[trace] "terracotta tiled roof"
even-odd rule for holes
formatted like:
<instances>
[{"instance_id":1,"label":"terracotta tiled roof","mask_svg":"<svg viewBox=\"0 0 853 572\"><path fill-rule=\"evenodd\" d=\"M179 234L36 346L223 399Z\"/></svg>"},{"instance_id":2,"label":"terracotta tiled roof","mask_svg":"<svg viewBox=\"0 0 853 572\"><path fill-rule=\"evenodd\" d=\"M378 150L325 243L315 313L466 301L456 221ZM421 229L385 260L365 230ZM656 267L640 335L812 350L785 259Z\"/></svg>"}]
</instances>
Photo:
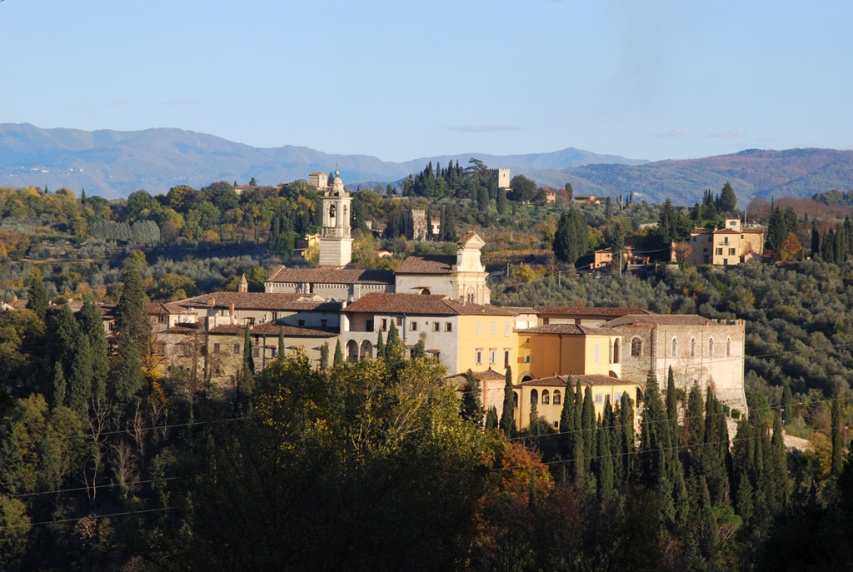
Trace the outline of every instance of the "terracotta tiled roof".
<instances>
[{"instance_id":1,"label":"terracotta tiled roof","mask_svg":"<svg viewBox=\"0 0 853 572\"><path fill-rule=\"evenodd\" d=\"M268 282L321 283L350 284L360 283L365 284L394 284L393 272L382 270L375 270L356 268L287 268L282 266L269 278Z\"/></svg>"},{"instance_id":2,"label":"terracotta tiled roof","mask_svg":"<svg viewBox=\"0 0 853 572\"><path fill-rule=\"evenodd\" d=\"M451 272L453 266L456 262L456 257L452 255L429 255L427 256L409 256L401 262L396 271L399 274L447 274Z\"/></svg>"},{"instance_id":3,"label":"terracotta tiled roof","mask_svg":"<svg viewBox=\"0 0 853 572\"><path fill-rule=\"evenodd\" d=\"M623 307L598 307L576 306L543 306L535 309L537 314L546 315L558 315L570 317L590 317L613 318L631 314L648 314L649 312L641 308Z\"/></svg>"},{"instance_id":4,"label":"terracotta tiled roof","mask_svg":"<svg viewBox=\"0 0 853 572\"><path fill-rule=\"evenodd\" d=\"M489 315L512 316L517 314L516 310L489 305L464 304L449 299L440 295L370 293L362 297L345 308L343 313L374 313L424 315Z\"/></svg>"},{"instance_id":5,"label":"terracotta tiled roof","mask_svg":"<svg viewBox=\"0 0 853 572\"><path fill-rule=\"evenodd\" d=\"M613 333L607 330L572 324L550 324L518 331L527 334L549 334L572 335L610 335Z\"/></svg>"},{"instance_id":6,"label":"terracotta tiled roof","mask_svg":"<svg viewBox=\"0 0 853 572\"><path fill-rule=\"evenodd\" d=\"M500 373L490 368L485 371L472 372L474 378L480 381L490 381L505 380L505 374ZM466 372L461 372L454 375L445 377L445 379L457 383L464 383L466 379Z\"/></svg>"},{"instance_id":7,"label":"terracotta tiled roof","mask_svg":"<svg viewBox=\"0 0 853 572\"><path fill-rule=\"evenodd\" d=\"M340 308L340 303L312 299L300 294L284 293L252 293L230 292L215 292L179 301L174 304L185 307L206 307L229 308L233 304L235 309L239 309L313 311L337 312Z\"/></svg>"},{"instance_id":8,"label":"terracotta tiled roof","mask_svg":"<svg viewBox=\"0 0 853 572\"><path fill-rule=\"evenodd\" d=\"M149 315L165 315L186 313L188 311L179 304L175 302L147 302L145 305L146 313Z\"/></svg>"},{"instance_id":9,"label":"terracotta tiled roof","mask_svg":"<svg viewBox=\"0 0 853 572\"><path fill-rule=\"evenodd\" d=\"M743 231L739 231L730 229L718 229L713 231L714 234L742 234Z\"/></svg>"},{"instance_id":10,"label":"terracotta tiled roof","mask_svg":"<svg viewBox=\"0 0 853 572\"><path fill-rule=\"evenodd\" d=\"M579 380L582 386L593 385L638 385L636 382L624 379L620 379L603 375L557 375L524 381L519 385L523 386L546 387L565 387L568 379L574 384Z\"/></svg>"},{"instance_id":11,"label":"terracotta tiled roof","mask_svg":"<svg viewBox=\"0 0 853 572\"><path fill-rule=\"evenodd\" d=\"M602 324L602 328L607 328L630 325L646 325L650 326L659 325L693 325L700 326L713 324L713 320L694 314L631 314L614 319Z\"/></svg>"},{"instance_id":12,"label":"terracotta tiled roof","mask_svg":"<svg viewBox=\"0 0 853 572\"><path fill-rule=\"evenodd\" d=\"M444 296L436 295L402 294L370 293L363 296L345 308L342 312L349 313L357 313L361 312L372 313L379 312L393 314L439 315L456 315L457 313L447 302Z\"/></svg>"},{"instance_id":13,"label":"terracotta tiled roof","mask_svg":"<svg viewBox=\"0 0 853 572\"><path fill-rule=\"evenodd\" d=\"M310 337L327 338L336 336L338 333L334 331L285 325L281 325L273 323L266 323L254 326L250 328L250 334L260 336L278 335L280 330L285 337ZM209 333L215 335L244 335L245 326L237 325L219 325L210 330Z\"/></svg>"}]
</instances>

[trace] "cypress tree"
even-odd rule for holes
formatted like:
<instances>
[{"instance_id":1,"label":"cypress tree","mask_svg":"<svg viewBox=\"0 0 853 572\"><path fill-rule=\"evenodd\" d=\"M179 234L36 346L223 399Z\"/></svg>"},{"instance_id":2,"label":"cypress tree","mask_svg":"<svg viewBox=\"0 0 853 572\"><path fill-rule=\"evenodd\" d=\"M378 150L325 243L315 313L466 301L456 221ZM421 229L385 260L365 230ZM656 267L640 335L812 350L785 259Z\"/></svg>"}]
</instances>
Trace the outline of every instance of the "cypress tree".
<instances>
[{"instance_id":1,"label":"cypress tree","mask_svg":"<svg viewBox=\"0 0 853 572\"><path fill-rule=\"evenodd\" d=\"M52 389L53 399L52 403L54 408L65 405L65 402L67 394L67 386L62 364L59 362L54 362L54 375Z\"/></svg>"},{"instance_id":2,"label":"cypress tree","mask_svg":"<svg viewBox=\"0 0 853 572\"><path fill-rule=\"evenodd\" d=\"M283 327L279 327L278 333L277 344L277 357L280 359L284 359L285 349L285 341Z\"/></svg>"},{"instance_id":3,"label":"cypress tree","mask_svg":"<svg viewBox=\"0 0 853 572\"><path fill-rule=\"evenodd\" d=\"M412 349L412 359L418 358L422 358L426 356L425 343L421 337Z\"/></svg>"},{"instance_id":4,"label":"cypress tree","mask_svg":"<svg viewBox=\"0 0 853 572\"><path fill-rule=\"evenodd\" d=\"M87 335L92 359L92 371L91 378L93 402L99 406L106 401L106 389L109 372L108 346L102 320L102 314L91 298L87 296L78 317L82 331Z\"/></svg>"},{"instance_id":5,"label":"cypress tree","mask_svg":"<svg viewBox=\"0 0 853 572\"><path fill-rule=\"evenodd\" d=\"M329 363L329 346L327 341L320 348L320 361L319 365L320 369L324 371L328 369Z\"/></svg>"},{"instance_id":6,"label":"cypress tree","mask_svg":"<svg viewBox=\"0 0 853 572\"><path fill-rule=\"evenodd\" d=\"M380 330L378 333L376 347L376 353L377 357L384 358L385 356L385 344L383 336L383 332Z\"/></svg>"},{"instance_id":7,"label":"cypress tree","mask_svg":"<svg viewBox=\"0 0 853 572\"><path fill-rule=\"evenodd\" d=\"M669 366L667 378L666 403L666 408L667 418L669 422L670 430L670 441L673 448L677 454L679 444L678 425L677 396L672 366Z\"/></svg>"},{"instance_id":8,"label":"cypress tree","mask_svg":"<svg viewBox=\"0 0 853 572\"><path fill-rule=\"evenodd\" d=\"M744 419L739 423L734 442L734 473L737 478L737 491L735 501L735 510L748 525L751 520L753 513L753 494L752 477L754 473L754 441L751 423Z\"/></svg>"},{"instance_id":9,"label":"cypress tree","mask_svg":"<svg viewBox=\"0 0 853 572\"><path fill-rule=\"evenodd\" d=\"M660 395L657 379L654 373L651 369L647 377L645 395L645 407L642 414L641 425L639 459L641 480L647 487L657 491L667 475L666 459L670 453L669 433L663 405Z\"/></svg>"},{"instance_id":10,"label":"cypress tree","mask_svg":"<svg viewBox=\"0 0 853 572\"><path fill-rule=\"evenodd\" d=\"M404 347L394 320L391 320L391 324L388 333L388 337L385 349L385 358L391 367L398 365L403 361L405 349Z\"/></svg>"},{"instance_id":11,"label":"cypress tree","mask_svg":"<svg viewBox=\"0 0 853 572\"><path fill-rule=\"evenodd\" d=\"M500 422L500 427L503 433L508 436L512 435L515 431L514 408L514 397L511 367L507 367L505 375L505 381L503 407Z\"/></svg>"},{"instance_id":12,"label":"cypress tree","mask_svg":"<svg viewBox=\"0 0 853 572\"><path fill-rule=\"evenodd\" d=\"M831 469L831 474L836 477L840 475L843 469L844 427L844 411L843 398L841 384L837 384L831 407L831 438L832 446Z\"/></svg>"},{"instance_id":13,"label":"cypress tree","mask_svg":"<svg viewBox=\"0 0 853 572\"><path fill-rule=\"evenodd\" d=\"M633 404L631 399L626 392L623 392L620 401L620 428L622 435L620 442L622 449L620 452L622 465L622 475L623 483L627 483L632 477L634 468L635 446L635 434Z\"/></svg>"},{"instance_id":14,"label":"cypress tree","mask_svg":"<svg viewBox=\"0 0 853 572\"><path fill-rule=\"evenodd\" d=\"M470 368L465 375L465 386L461 406L461 411L462 417L479 425L482 421L483 414L481 400L481 390L479 381L474 375Z\"/></svg>"},{"instance_id":15,"label":"cypress tree","mask_svg":"<svg viewBox=\"0 0 853 572\"><path fill-rule=\"evenodd\" d=\"M583 405L584 401L582 388L579 380L577 380L574 395L575 406L574 411L573 443L572 452L572 462L574 470L575 485L582 486L586 479L586 475L588 463L588 455L584 455L587 448L586 443L585 428L583 424L584 413L584 409Z\"/></svg>"},{"instance_id":16,"label":"cypress tree","mask_svg":"<svg viewBox=\"0 0 853 572\"><path fill-rule=\"evenodd\" d=\"M594 456L596 423L591 386L587 385L584 392L584 397L582 407L582 426L584 441L584 458L586 462L586 466L588 471L592 457Z\"/></svg>"},{"instance_id":17,"label":"cypress tree","mask_svg":"<svg viewBox=\"0 0 853 572\"><path fill-rule=\"evenodd\" d=\"M248 327L244 329L243 351L242 370L243 374L247 376L252 376L255 372L255 367L254 363L252 342L249 328Z\"/></svg>"},{"instance_id":18,"label":"cypress tree","mask_svg":"<svg viewBox=\"0 0 853 572\"><path fill-rule=\"evenodd\" d=\"M773 501L774 507L777 511L787 505L788 501L788 474L782 424L780 415L774 415L774 419L773 432L770 445L771 451L772 472L774 483L773 489L774 497Z\"/></svg>"},{"instance_id":19,"label":"cypress tree","mask_svg":"<svg viewBox=\"0 0 853 572\"><path fill-rule=\"evenodd\" d=\"M336 342L333 361L333 367L337 367L343 364L344 360L342 351L341 347L340 338Z\"/></svg>"},{"instance_id":20,"label":"cypress tree","mask_svg":"<svg viewBox=\"0 0 853 572\"><path fill-rule=\"evenodd\" d=\"M491 430L493 429L497 429L499 424L497 411L495 406L491 406L487 412L485 425L487 429Z\"/></svg>"},{"instance_id":21,"label":"cypress tree","mask_svg":"<svg viewBox=\"0 0 853 572\"><path fill-rule=\"evenodd\" d=\"M74 355L70 379L70 406L84 418L88 413L89 405L92 394L92 383L93 361L88 335L81 331L78 337L77 347Z\"/></svg>"},{"instance_id":22,"label":"cypress tree","mask_svg":"<svg viewBox=\"0 0 853 572\"><path fill-rule=\"evenodd\" d=\"M705 431L704 426L703 402L700 388L695 382L689 391L687 407L685 415L686 439L686 445L688 449L691 470L697 471L701 462Z\"/></svg>"},{"instance_id":23,"label":"cypress tree","mask_svg":"<svg viewBox=\"0 0 853 572\"><path fill-rule=\"evenodd\" d=\"M531 401L530 407L529 420L529 426L528 430L531 435L539 435L538 418L539 420L538 411L538 406L537 401Z\"/></svg>"},{"instance_id":24,"label":"cypress tree","mask_svg":"<svg viewBox=\"0 0 853 572\"><path fill-rule=\"evenodd\" d=\"M126 403L142 388L144 381L142 366L143 362L142 357L148 346L149 325L144 305L145 301L143 284L144 258L138 251L130 254L125 261L122 274L123 287L116 310L117 351L116 368L114 372L116 399L121 402Z\"/></svg>"},{"instance_id":25,"label":"cypress tree","mask_svg":"<svg viewBox=\"0 0 853 572\"><path fill-rule=\"evenodd\" d=\"M698 517L700 546L703 555L706 559L711 560L715 559L717 548L719 541L719 530L714 513L708 486L704 476L700 476L701 502Z\"/></svg>"},{"instance_id":26,"label":"cypress tree","mask_svg":"<svg viewBox=\"0 0 853 572\"><path fill-rule=\"evenodd\" d=\"M705 430L705 438L702 453L702 466L711 495L712 500L716 503L726 502L728 498L728 476L727 467L728 445L728 433L725 419L720 402L716 398L713 390L709 387L706 393Z\"/></svg>"},{"instance_id":27,"label":"cypress tree","mask_svg":"<svg viewBox=\"0 0 853 572\"><path fill-rule=\"evenodd\" d=\"M813 258L818 258L821 253L821 247L820 234L815 220L812 221L811 236L811 252Z\"/></svg>"},{"instance_id":28,"label":"cypress tree","mask_svg":"<svg viewBox=\"0 0 853 572\"><path fill-rule=\"evenodd\" d=\"M612 498L614 490L614 474L613 459L610 444L610 431L604 422L597 432L597 457L596 461L597 473L598 496L600 501L606 501ZM609 399L605 407L609 408ZM608 417L604 415L603 420ZM611 420L612 418L612 409L611 411Z\"/></svg>"},{"instance_id":29,"label":"cypress tree","mask_svg":"<svg viewBox=\"0 0 853 572\"><path fill-rule=\"evenodd\" d=\"M30 275L28 282L28 287L27 308L31 310L44 322L49 305L49 299L48 294L43 282L43 277L40 271L34 270Z\"/></svg>"},{"instance_id":30,"label":"cypress tree","mask_svg":"<svg viewBox=\"0 0 853 572\"><path fill-rule=\"evenodd\" d=\"M786 382L783 387L782 402L782 409L783 421L787 423L791 422L795 416L793 396L791 391L790 384Z\"/></svg>"}]
</instances>

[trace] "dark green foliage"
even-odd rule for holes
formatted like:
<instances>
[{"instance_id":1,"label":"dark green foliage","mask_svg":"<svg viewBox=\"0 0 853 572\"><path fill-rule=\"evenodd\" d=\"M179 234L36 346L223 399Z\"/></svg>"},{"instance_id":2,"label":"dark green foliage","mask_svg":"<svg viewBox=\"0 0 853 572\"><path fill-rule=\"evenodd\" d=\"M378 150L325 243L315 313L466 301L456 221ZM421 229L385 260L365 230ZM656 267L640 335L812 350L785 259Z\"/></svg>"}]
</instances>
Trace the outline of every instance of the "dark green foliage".
<instances>
[{"instance_id":1,"label":"dark green foliage","mask_svg":"<svg viewBox=\"0 0 853 572\"><path fill-rule=\"evenodd\" d=\"M49 302L49 297L44 285L41 273L35 270L30 276L28 280L28 285L29 289L28 294L27 307L32 310L40 319L44 320L47 313Z\"/></svg>"},{"instance_id":2,"label":"dark green foliage","mask_svg":"<svg viewBox=\"0 0 853 572\"><path fill-rule=\"evenodd\" d=\"M733 189L729 182L726 182L721 191L718 201L718 209L723 213L731 213L735 212L737 205L737 198Z\"/></svg>"},{"instance_id":3,"label":"dark green foliage","mask_svg":"<svg viewBox=\"0 0 853 572\"><path fill-rule=\"evenodd\" d=\"M678 424L678 408L677 391L675 385L674 376L672 366L668 368L667 382L667 386L665 398L666 402L666 412L670 430L670 441L673 447L677 449L680 442Z\"/></svg>"},{"instance_id":4,"label":"dark green foliage","mask_svg":"<svg viewBox=\"0 0 853 572\"><path fill-rule=\"evenodd\" d=\"M334 352L333 363L333 367L338 367L344 363L344 359L340 341L341 340L337 338Z\"/></svg>"},{"instance_id":5,"label":"dark green foliage","mask_svg":"<svg viewBox=\"0 0 853 572\"><path fill-rule=\"evenodd\" d=\"M505 375L505 381L503 402L503 406L500 421L500 429L506 435L511 435L516 431L516 426L514 416L515 400L512 381L512 375L511 368L507 367Z\"/></svg>"},{"instance_id":6,"label":"dark green foliage","mask_svg":"<svg viewBox=\"0 0 853 572\"><path fill-rule=\"evenodd\" d=\"M320 347L320 361L319 366L321 370L325 371L329 366L329 346L327 341ZM376 355L381 356L379 353Z\"/></svg>"},{"instance_id":7,"label":"dark green foliage","mask_svg":"<svg viewBox=\"0 0 853 572\"><path fill-rule=\"evenodd\" d=\"M839 385L832 400L831 415L831 442L832 446L831 471L832 475L839 475L843 468L843 450L846 441L844 437L844 415L845 407L843 401L843 390Z\"/></svg>"},{"instance_id":8,"label":"dark green foliage","mask_svg":"<svg viewBox=\"0 0 853 572\"><path fill-rule=\"evenodd\" d=\"M64 370L60 362L56 362L55 365L52 389L52 404L54 408L65 405L67 397L67 384L64 373Z\"/></svg>"},{"instance_id":9,"label":"dark green foliage","mask_svg":"<svg viewBox=\"0 0 853 572\"><path fill-rule=\"evenodd\" d=\"M482 423L483 415L481 396L481 389L479 381L469 369L465 375L466 382L463 390L463 394L461 402L461 413L464 418L479 425Z\"/></svg>"},{"instance_id":10,"label":"dark green foliage","mask_svg":"<svg viewBox=\"0 0 853 572\"><path fill-rule=\"evenodd\" d=\"M577 260L588 251L589 229L583 217L574 207L569 210L561 215L553 243L553 251L558 260L574 265Z\"/></svg>"},{"instance_id":11,"label":"dark green foliage","mask_svg":"<svg viewBox=\"0 0 853 572\"><path fill-rule=\"evenodd\" d=\"M497 429L499 425L498 415L495 405L489 408L486 416L485 427L490 430Z\"/></svg>"}]
</instances>

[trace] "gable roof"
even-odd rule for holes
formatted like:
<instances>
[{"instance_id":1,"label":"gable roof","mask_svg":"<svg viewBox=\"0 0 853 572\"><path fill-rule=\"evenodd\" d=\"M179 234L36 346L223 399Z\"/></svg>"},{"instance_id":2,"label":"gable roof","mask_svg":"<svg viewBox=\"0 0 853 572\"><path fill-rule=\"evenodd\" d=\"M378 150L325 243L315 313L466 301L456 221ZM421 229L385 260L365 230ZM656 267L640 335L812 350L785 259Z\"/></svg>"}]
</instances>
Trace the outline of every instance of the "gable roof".
<instances>
[{"instance_id":1,"label":"gable roof","mask_svg":"<svg viewBox=\"0 0 853 572\"><path fill-rule=\"evenodd\" d=\"M555 387L564 388L569 378L573 384L580 380L581 386L590 385L594 386L619 385L640 385L636 382L631 380L616 378L604 375L592 374L586 375L558 375L528 380L521 383L520 386L549 387Z\"/></svg>"},{"instance_id":2,"label":"gable roof","mask_svg":"<svg viewBox=\"0 0 853 572\"><path fill-rule=\"evenodd\" d=\"M341 268L288 268L282 265L266 282L321 283L348 284L393 284L393 273L389 271L347 267Z\"/></svg>"},{"instance_id":3,"label":"gable roof","mask_svg":"<svg viewBox=\"0 0 853 572\"><path fill-rule=\"evenodd\" d=\"M282 293L213 292L179 301L175 303L180 306L198 308L205 307L228 308L233 304L236 309L271 310L316 311L335 312L340 309L340 303L312 299L300 294Z\"/></svg>"},{"instance_id":4,"label":"gable roof","mask_svg":"<svg viewBox=\"0 0 853 572\"><path fill-rule=\"evenodd\" d=\"M299 327L273 323L257 324L250 328L250 334L254 336L276 336L281 332L283 336L288 337L327 338L337 336L338 332L329 330L313 328ZM208 331L214 335L244 335L245 326L225 324L217 326Z\"/></svg>"},{"instance_id":5,"label":"gable roof","mask_svg":"<svg viewBox=\"0 0 853 572\"><path fill-rule=\"evenodd\" d=\"M452 272L452 268L456 263L456 256L452 255L427 255L425 256L409 256L401 262L396 271L397 274L448 274Z\"/></svg>"},{"instance_id":6,"label":"gable roof","mask_svg":"<svg viewBox=\"0 0 853 572\"><path fill-rule=\"evenodd\" d=\"M369 313L448 316L457 315L491 315L514 316L517 312L512 309L489 305L463 304L449 299L441 295L370 293L363 296L343 309L343 313Z\"/></svg>"},{"instance_id":7,"label":"gable roof","mask_svg":"<svg viewBox=\"0 0 853 572\"><path fill-rule=\"evenodd\" d=\"M701 326L713 324L713 320L701 316L696 314L630 314L606 322L600 327L609 328L621 326L642 325L651 327L656 325L691 326Z\"/></svg>"},{"instance_id":8,"label":"gable roof","mask_svg":"<svg viewBox=\"0 0 853 572\"><path fill-rule=\"evenodd\" d=\"M525 334L548 334L571 335L612 335L612 331L574 324L549 324L541 326L520 330L519 332Z\"/></svg>"},{"instance_id":9,"label":"gable roof","mask_svg":"<svg viewBox=\"0 0 853 572\"><path fill-rule=\"evenodd\" d=\"M649 314L650 312L641 308L625 307L599 307L577 306L544 306L535 308L537 314L553 316L557 315L569 317L610 318L614 318L632 314Z\"/></svg>"}]
</instances>

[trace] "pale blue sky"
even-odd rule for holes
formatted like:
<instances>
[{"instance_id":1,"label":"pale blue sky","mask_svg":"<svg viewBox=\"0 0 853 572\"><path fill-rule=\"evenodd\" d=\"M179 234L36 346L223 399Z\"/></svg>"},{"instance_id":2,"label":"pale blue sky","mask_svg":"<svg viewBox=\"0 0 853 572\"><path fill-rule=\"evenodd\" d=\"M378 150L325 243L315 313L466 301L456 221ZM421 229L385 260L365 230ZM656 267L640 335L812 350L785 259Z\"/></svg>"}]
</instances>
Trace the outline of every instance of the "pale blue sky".
<instances>
[{"instance_id":1,"label":"pale blue sky","mask_svg":"<svg viewBox=\"0 0 853 572\"><path fill-rule=\"evenodd\" d=\"M454 152L516 153L553 150L568 146L647 159L679 158L729 152L751 147L784 148L807 145L853 149L853 2L659 2L645 1L581 2L566 0L387 2L383 1L139 0L8 0L0 3L0 79L0 122L30 122L42 127L136 129L158 126L188 128L259 146L305 145L329 152L374 154L390 161Z\"/></svg>"}]
</instances>

